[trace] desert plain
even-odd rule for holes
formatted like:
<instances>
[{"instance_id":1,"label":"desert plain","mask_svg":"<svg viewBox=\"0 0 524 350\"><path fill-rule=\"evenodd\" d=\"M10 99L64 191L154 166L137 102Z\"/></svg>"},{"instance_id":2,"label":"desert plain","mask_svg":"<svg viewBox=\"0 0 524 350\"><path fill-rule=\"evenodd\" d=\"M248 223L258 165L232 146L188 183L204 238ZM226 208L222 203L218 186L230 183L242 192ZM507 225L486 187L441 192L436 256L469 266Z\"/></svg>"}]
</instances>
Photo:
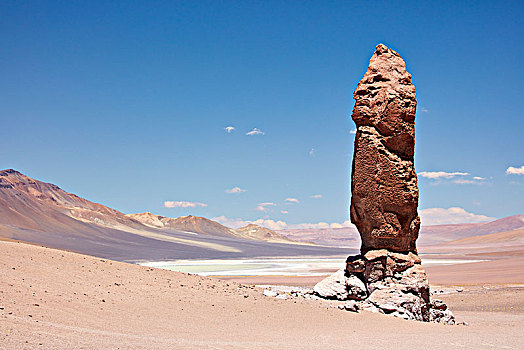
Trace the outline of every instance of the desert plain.
<instances>
[{"instance_id":1,"label":"desert plain","mask_svg":"<svg viewBox=\"0 0 524 350\"><path fill-rule=\"evenodd\" d=\"M508 268L507 263L496 262L487 279L483 277L489 262L484 262L427 268L434 296L446 302L462 325L453 326L403 320L389 316L367 312L353 313L331 307L329 302L296 298L280 299L264 296L264 289L256 286L261 280L245 278L239 282L165 270L105 259L19 242L5 240L0 242L0 333L2 349L50 349L65 348L88 349L156 349L179 348L224 349L316 349L320 348L341 349L355 346L361 349L382 348L411 348L440 349L444 348L513 349L522 348L524 341L524 278L522 258L516 258L509 274L497 273ZM298 278L277 276L277 284L293 285ZM312 285L318 277L305 282L302 276L300 284Z\"/></svg>"}]
</instances>

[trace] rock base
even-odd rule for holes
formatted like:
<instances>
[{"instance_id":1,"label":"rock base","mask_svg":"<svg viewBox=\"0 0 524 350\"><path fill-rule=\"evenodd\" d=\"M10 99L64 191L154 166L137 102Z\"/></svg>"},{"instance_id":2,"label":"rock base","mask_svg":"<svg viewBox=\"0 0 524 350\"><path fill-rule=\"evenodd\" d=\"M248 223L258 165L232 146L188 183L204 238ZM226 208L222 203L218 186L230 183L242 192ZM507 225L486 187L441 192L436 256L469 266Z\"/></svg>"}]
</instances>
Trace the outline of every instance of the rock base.
<instances>
[{"instance_id":1,"label":"rock base","mask_svg":"<svg viewBox=\"0 0 524 350\"><path fill-rule=\"evenodd\" d=\"M354 300L359 301L359 309L388 314L410 320L451 324L455 323L453 314L442 301L436 299L431 303L430 298L430 293L428 280L418 255L411 252L406 254L390 252L383 250L371 250L364 255L348 256L346 268L338 271L317 284L314 288L314 292L320 297L327 299L348 300Z\"/></svg>"}]
</instances>

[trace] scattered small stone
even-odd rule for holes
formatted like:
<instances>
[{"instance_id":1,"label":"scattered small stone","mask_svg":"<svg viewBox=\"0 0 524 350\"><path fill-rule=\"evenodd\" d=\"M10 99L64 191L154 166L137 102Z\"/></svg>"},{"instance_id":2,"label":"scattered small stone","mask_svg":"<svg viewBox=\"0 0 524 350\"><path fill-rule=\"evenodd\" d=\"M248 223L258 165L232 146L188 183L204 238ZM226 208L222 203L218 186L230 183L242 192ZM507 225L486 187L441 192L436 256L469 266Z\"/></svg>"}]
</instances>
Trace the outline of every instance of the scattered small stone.
<instances>
[{"instance_id":1,"label":"scattered small stone","mask_svg":"<svg viewBox=\"0 0 524 350\"><path fill-rule=\"evenodd\" d=\"M456 292L463 292L463 289L462 288L458 288L457 287Z\"/></svg>"},{"instance_id":2,"label":"scattered small stone","mask_svg":"<svg viewBox=\"0 0 524 350\"><path fill-rule=\"evenodd\" d=\"M266 296L271 297L275 297L279 294L277 292L270 290L266 290L268 289L264 290L263 295Z\"/></svg>"},{"instance_id":3,"label":"scattered small stone","mask_svg":"<svg viewBox=\"0 0 524 350\"><path fill-rule=\"evenodd\" d=\"M358 303L354 300L350 300L343 305L345 310L348 311L354 312L358 312L359 308L359 307Z\"/></svg>"}]
</instances>

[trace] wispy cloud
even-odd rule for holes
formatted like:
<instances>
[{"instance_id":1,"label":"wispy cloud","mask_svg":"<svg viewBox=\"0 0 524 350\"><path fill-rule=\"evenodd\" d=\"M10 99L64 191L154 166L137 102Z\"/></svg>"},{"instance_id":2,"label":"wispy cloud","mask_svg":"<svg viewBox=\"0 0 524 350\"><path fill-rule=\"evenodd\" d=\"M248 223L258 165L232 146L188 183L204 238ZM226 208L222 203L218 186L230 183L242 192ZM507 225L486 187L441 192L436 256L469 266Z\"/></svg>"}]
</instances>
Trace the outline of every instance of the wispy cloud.
<instances>
[{"instance_id":1,"label":"wispy cloud","mask_svg":"<svg viewBox=\"0 0 524 350\"><path fill-rule=\"evenodd\" d=\"M295 203L299 203L299 200L295 198L286 198L285 200L286 202Z\"/></svg>"},{"instance_id":2,"label":"wispy cloud","mask_svg":"<svg viewBox=\"0 0 524 350\"><path fill-rule=\"evenodd\" d=\"M476 214L468 212L464 209L459 207L452 207L450 208L433 208L423 209L418 212L420 216L422 225L456 224L461 223L472 223L483 222L487 221L494 220L494 218L484 215L480 214Z\"/></svg>"},{"instance_id":3,"label":"wispy cloud","mask_svg":"<svg viewBox=\"0 0 524 350\"><path fill-rule=\"evenodd\" d=\"M425 113L429 112L429 110L423 107L422 108L421 106L420 111Z\"/></svg>"},{"instance_id":4,"label":"wispy cloud","mask_svg":"<svg viewBox=\"0 0 524 350\"><path fill-rule=\"evenodd\" d=\"M250 136L259 135L264 135L265 133L261 131L261 130L257 128L253 128L252 130L246 133L246 135Z\"/></svg>"},{"instance_id":5,"label":"wispy cloud","mask_svg":"<svg viewBox=\"0 0 524 350\"><path fill-rule=\"evenodd\" d=\"M318 199L324 197L320 194L317 194L309 196L309 198L311 198Z\"/></svg>"},{"instance_id":6,"label":"wispy cloud","mask_svg":"<svg viewBox=\"0 0 524 350\"><path fill-rule=\"evenodd\" d=\"M283 214L288 214L288 211L284 210L279 211Z\"/></svg>"},{"instance_id":7,"label":"wispy cloud","mask_svg":"<svg viewBox=\"0 0 524 350\"><path fill-rule=\"evenodd\" d=\"M309 152L308 151L309 156L313 156L312 157L314 156L316 151L315 150L314 148L311 148Z\"/></svg>"},{"instance_id":8,"label":"wispy cloud","mask_svg":"<svg viewBox=\"0 0 524 350\"><path fill-rule=\"evenodd\" d=\"M434 171L430 172L426 171L423 171L418 173L419 176L433 180L432 185L438 185L448 180L452 183L460 185L466 185L470 184L477 185L483 185L487 184L486 178L478 176L472 176L466 172L456 172Z\"/></svg>"},{"instance_id":9,"label":"wispy cloud","mask_svg":"<svg viewBox=\"0 0 524 350\"><path fill-rule=\"evenodd\" d=\"M524 175L524 165L518 168L511 166L506 169L506 174L520 175Z\"/></svg>"},{"instance_id":10,"label":"wispy cloud","mask_svg":"<svg viewBox=\"0 0 524 350\"><path fill-rule=\"evenodd\" d=\"M485 180L487 179L485 178L476 176L471 179L467 179L461 178L453 180L453 183L458 184L467 184L482 185L486 184Z\"/></svg>"},{"instance_id":11,"label":"wispy cloud","mask_svg":"<svg viewBox=\"0 0 524 350\"><path fill-rule=\"evenodd\" d=\"M234 194L246 192L247 190L239 188L240 187L234 187L231 189L229 189L225 191L226 193L230 194Z\"/></svg>"},{"instance_id":12,"label":"wispy cloud","mask_svg":"<svg viewBox=\"0 0 524 350\"><path fill-rule=\"evenodd\" d=\"M271 202L265 202L263 203L259 203L256 208L256 210L265 212L269 211L269 208L266 207L276 206L276 204Z\"/></svg>"},{"instance_id":13,"label":"wispy cloud","mask_svg":"<svg viewBox=\"0 0 524 350\"><path fill-rule=\"evenodd\" d=\"M481 184L481 182L473 180L467 179L457 179L452 181L454 182L452 183L459 184Z\"/></svg>"},{"instance_id":14,"label":"wispy cloud","mask_svg":"<svg viewBox=\"0 0 524 350\"><path fill-rule=\"evenodd\" d=\"M228 126L223 129L228 133L232 133L235 129L236 128L232 126Z\"/></svg>"},{"instance_id":15,"label":"wispy cloud","mask_svg":"<svg viewBox=\"0 0 524 350\"><path fill-rule=\"evenodd\" d=\"M350 134L356 134L357 133L357 129L352 129L351 131L350 129Z\"/></svg>"},{"instance_id":16,"label":"wispy cloud","mask_svg":"<svg viewBox=\"0 0 524 350\"><path fill-rule=\"evenodd\" d=\"M463 172L451 172L437 171L431 172L427 171L423 171L418 173L419 176L432 179L439 179L443 178L448 179L458 176L465 176L469 175L469 173Z\"/></svg>"},{"instance_id":17,"label":"wispy cloud","mask_svg":"<svg viewBox=\"0 0 524 350\"><path fill-rule=\"evenodd\" d=\"M198 202L178 201L165 201L164 203L164 207L169 208L174 208L178 207L185 208L206 207L207 207L207 204Z\"/></svg>"}]
</instances>

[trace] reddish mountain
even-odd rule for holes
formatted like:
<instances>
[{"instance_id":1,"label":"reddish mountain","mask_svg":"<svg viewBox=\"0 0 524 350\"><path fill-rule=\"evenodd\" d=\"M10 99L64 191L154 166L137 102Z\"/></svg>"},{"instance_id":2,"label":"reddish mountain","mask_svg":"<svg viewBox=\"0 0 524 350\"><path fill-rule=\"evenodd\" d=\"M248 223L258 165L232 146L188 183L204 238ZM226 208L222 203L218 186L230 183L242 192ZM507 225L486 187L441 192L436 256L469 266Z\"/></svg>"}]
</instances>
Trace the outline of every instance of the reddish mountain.
<instances>
[{"instance_id":1,"label":"reddish mountain","mask_svg":"<svg viewBox=\"0 0 524 350\"><path fill-rule=\"evenodd\" d=\"M254 224L249 224L236 230L238 236L248 239L260 240L264 241L285 242L293 242L292 240L274 231L264 227Z\"/></svg>"},{"instance_id":2,"label":"reddish mountain","mask_svg":"<svg viewBox=\"0 0 524 350\"><path fill-rule=\"evenodd\" d=\"M0 171L0 239L20 240L117 260L135 261L140 260L167 260L189 258L220 258L303 255L340 255L346 253L340 249L312 247L262 242L242 238L236 231L205 218L190 216L173 219L154 215L150 213L127 215L101 204L91 202L76 195L65 191L55 185L35 180L13 169Z\"/></svg>"},{"instance_id":3,"label":"reddish mountain","mask_svg":"<svg viewBox=\"0 0 524 350\"><path fill-rule=\"evenodd\" d=\"M138 221L147 226L165 230L182 231L202 234L215 235L224 235L237 236L236 231L209 219L203 217L199 217L191 215L177 218L170 218L146 212L147 213L135 214L127 214L126 216Z\"/></svg>"},{"instance_id":4,"label":"reddish mountain","mask_svg":"<svg viewBox=\"0 0 524 350\"><path fill-rule=\"evenodd\" d=\"M120 228L124 226L131 228L139 229L144 226L132 219L128 218L121 212L87 200L65 191L55 185L35 180L22 174L14 169L0 171L0 224L26 229L43 231L50 230L66 230L72 232L84 232L88 227L82 223L92 223L111 228Z\"/></svg>"}]
</instances>

